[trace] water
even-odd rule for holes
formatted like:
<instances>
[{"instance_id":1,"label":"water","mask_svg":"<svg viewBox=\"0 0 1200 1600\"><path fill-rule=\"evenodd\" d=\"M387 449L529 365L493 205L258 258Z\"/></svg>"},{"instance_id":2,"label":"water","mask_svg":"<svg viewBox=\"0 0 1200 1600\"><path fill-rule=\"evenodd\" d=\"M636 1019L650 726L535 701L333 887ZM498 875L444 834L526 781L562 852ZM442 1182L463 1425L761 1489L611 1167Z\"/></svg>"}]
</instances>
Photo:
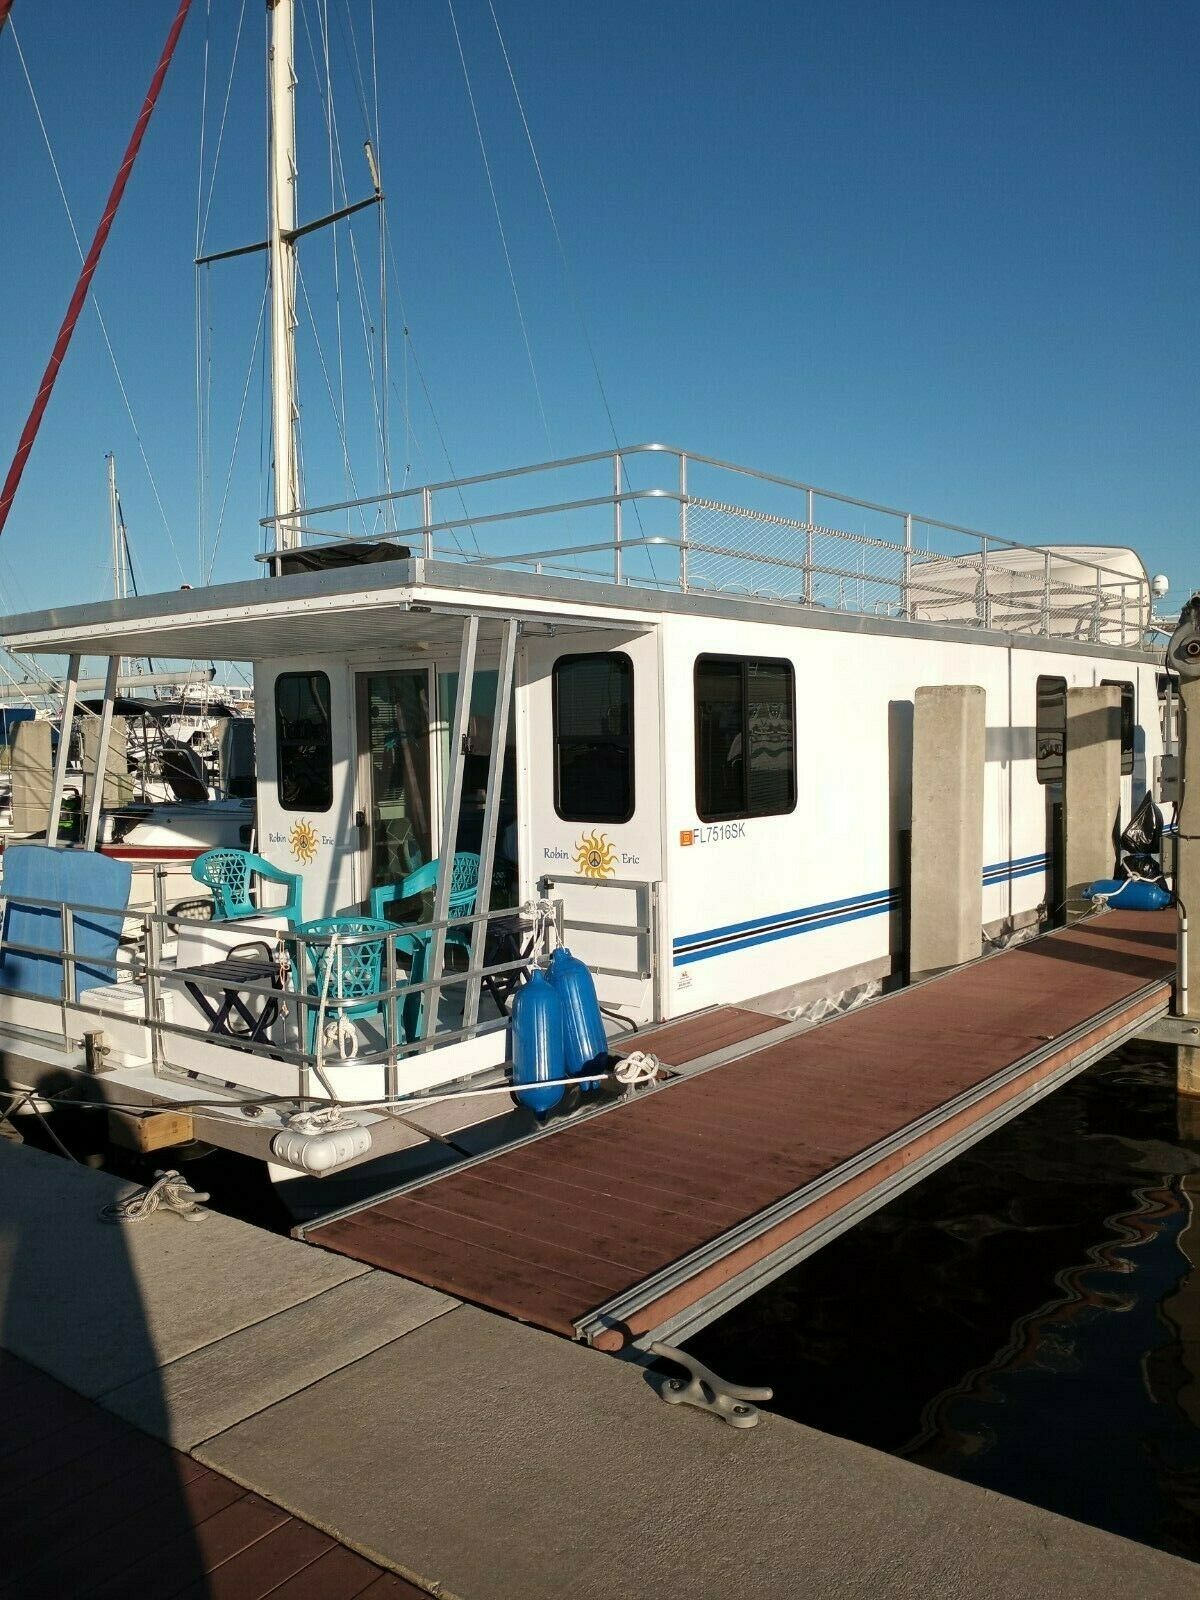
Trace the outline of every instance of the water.
<instances>
[{"instance_id":1,"label":"water","mask_svg":"<svg viewBox=\"0 0 1200 1600\"><path fill-rule=\"evenodd\" d=\"M1149 1046L1131 1045L1093 1068L690 1341L689 1348L729 1379L773 1385L772 1409L807 1424L1195 1560L1200 1557L1200 1308L1200 1106L1176 1100L1173 1067Z\"/></svg>"}]
</instances>

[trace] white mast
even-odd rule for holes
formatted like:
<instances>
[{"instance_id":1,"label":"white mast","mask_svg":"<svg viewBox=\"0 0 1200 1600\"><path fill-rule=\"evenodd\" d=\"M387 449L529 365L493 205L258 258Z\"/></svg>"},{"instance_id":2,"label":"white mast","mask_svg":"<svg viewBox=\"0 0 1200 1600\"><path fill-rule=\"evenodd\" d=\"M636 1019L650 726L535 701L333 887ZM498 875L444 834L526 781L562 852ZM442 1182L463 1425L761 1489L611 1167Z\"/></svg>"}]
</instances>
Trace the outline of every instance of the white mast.
<instances>
[{"instance_id":1,"label":"white mast","mask_svg":"<svg viewBox=\"0 0 1200 1600\"><path fill-rule=\"evenodd\" d=\"M295 78L294 67L294 0L267 0L271 11L270 52L270 174L269 235L271 298L272 417L274 456L274 510L276 518L289 518L300 506L297 424L295 345L296 260L293 234L296 224ZM300 542L297 523L276 521L275 548L292 548Z\"/></svg>"},{"instance_id":2,"label":"white mast","mask_svg":"<svg viewBox=\"0 0 1200 1600\"><path fill-rule=\"evenodd\" d=\"M114 599L123 600L129 597L129 570L126 546L125 530L117 486L115 455L110 453L106 454Z\"/></svg>"}]
</instances>

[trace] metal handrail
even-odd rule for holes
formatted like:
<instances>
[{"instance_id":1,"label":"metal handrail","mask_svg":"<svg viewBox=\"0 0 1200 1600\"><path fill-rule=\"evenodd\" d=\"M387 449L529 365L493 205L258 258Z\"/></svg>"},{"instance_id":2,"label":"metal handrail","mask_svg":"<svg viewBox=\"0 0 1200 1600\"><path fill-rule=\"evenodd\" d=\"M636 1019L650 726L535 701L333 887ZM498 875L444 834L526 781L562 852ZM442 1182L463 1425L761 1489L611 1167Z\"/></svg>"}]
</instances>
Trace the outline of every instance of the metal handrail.
<instances>
[{"instance_id":1,"label":"metal handrail","mask_svg":"<svg viewBox=\"0 0 1200 1600\"><path fill-rule=\"evenodd\" d=\"M542 568L549 563L602 554L607 560L607 572L588 566L547 567L570 576L691 591L756 593L737 580L737 564L754 563L802 573L801 593L775 595L781 602L855 612L878 611L880 600L868 591L883 587L899 593L899 617L914 622L913 599L926 612L935 605L927 568L946 561L978 576L978 595L947 591L946 598L961 607L978 598L978 615L953 619L966 625L1007 626L1022 597L1006 592L1019 577L1005 562L1005 552L1025 552L1045 558L1039 579L1040 607L1030 590L1029 620L1019 628L1051 637L1078 637L1080 619L1069 618L1066 634L1058 623L1069 598L1091 605L1091 639L1139 645L1153 615L1149 580L1103 561L1075 554L1071 547L1030 544L757 469L661 443L646 443L557 459L299 509L288 516L262 518L263 526L289 525L332 539L363 536L310 529L313 518L396 502L420 503L421 523L379 534L378 538L421 540L421 554L473 565ZM480 531L553 515L567 517L611 507L612 528L602 541L507 551L478 549ZM605 492L551 501L469 510L462 493L470 489L497 489L510 482L602 464L612 475ZM697 539L699 512L762 524L802 542L803 558ZM696 494L698 469L802 496L803 517ZM675 506L676 536L625 537L622 509L658 501ZM895 539L833 526L815 520L817 500L895 521ZM815 559L815 539L834 540L858 550L876 549L896 570L869 572ZM633 487L627 468L635 459L657 457L675 465L670 486ZM629 556L657 545L676 551L675 571L662 580L647 559L632 579L625 568ZM476 551L435 547L434 536L464 529L475 535ZM436 495L456 492L463 514L445 518L435 515ZM697 556L735 567L724 578L695 570ZM935 550L930 537L939 533L969 542L964 551ZM1055 565L1079 568L1087 586L1054 574ZM837 592L818 596L814 579L829 578Z\"/></svg>"},{"instance_id":2,"label":"metal handrail","mask_svg":"<svg viewBox=\"0 0 1200 1600\"><path fill-rule=\"evenodd\" d=\"M395 954L398 942L453 926L470 927L516 916L537 927L537 907L527 904L412 924L395 923L387 929L309 934L253 918L203 925L229 928L250 941L287 949L293 988L249 979L237 983L238 994L279 1000L282 994L296 1007L299 1039L304 1038L304 1019L311 1010L323 1008L333 1018L365 1001L377 1002L388 1021L383 1049L360 1052L353 1059L356 1065L383 1065L392 1073L405 1060L451 1042L493 1033L508 1025L505 1017L475 1021L461 1028L438 1030L435 1016L425 1037L397 1042L393 1026L396 1006L410 996L459 987L523 970L528 966L528 957L475 966L469 958L465 970L443 972L415 982L391 981L397 969ZM194 920L165 911L102 906L19 894L8 898L9 905L59 913L60 949L5 937L3 947L16 953L62 963L60 997L36 995L0 983L0 994L61 1005L63 1037L69 1037L68 1008L82 1006L77 987L77 968L82 965L112 973L114 984L124 979L145 985L145 1000L140 1017L87 1004L87 1015L132 1023L150 1030L155 1071L163 1070L162 1034L233 1045L237 1050L298 1067L300 1095L308 1095L308 1076L322 1059L322 1052L294 1048L285 1041L216 1038L205 1028L165 1019L158 1006L166 984L192 983L207 992L220 993L229 988L228 980L206 974L203 967L165 965L161 958L162 932L198 926ZM308 991L303 946L342 947L382 941L388 946L387 979L368 996L319 995ZM139 950L119 949L111 956L78 953L75 947L75 919L100 915L140 926ZM261 918L270 919L271 907L263 907Z\"/></svg>"}]
</instances>

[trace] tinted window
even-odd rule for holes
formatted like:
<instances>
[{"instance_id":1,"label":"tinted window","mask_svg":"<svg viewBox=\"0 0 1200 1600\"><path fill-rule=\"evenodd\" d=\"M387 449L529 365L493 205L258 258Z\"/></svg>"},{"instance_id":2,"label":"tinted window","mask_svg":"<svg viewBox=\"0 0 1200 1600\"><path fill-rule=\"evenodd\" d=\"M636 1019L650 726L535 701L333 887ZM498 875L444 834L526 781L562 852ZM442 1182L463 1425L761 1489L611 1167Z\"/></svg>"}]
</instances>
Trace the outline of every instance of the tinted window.
<instances>
[{"instance_id":1,"label":"tinted window","mask_svg":"<svg viewBox=\"0 0 1200 1600\"><path fill-rule=\"evenodd\" d=\"M275 692L279 803L285 810L323 812L332 805L332 745L329 680L326 673L283 673L276 679Z\"/></svg>"},{"instance_id":2,"label":"tinted window","mask_svg":"<svg viewBox=\"0 0 1200 1600\"><path fill-rule=\"evenodd\" d=\"M795 805L794 673L790 662L726 657L700 657L695 668L696 797L698 816L707 822L788 813Z\"/></svg>"},{"instance_id":3,"label":"tinted window","mask_svg":"<svg viewBox=\"0 0 1200 1600\"><path fill-rule=\"evenodd\" d=\"M1061 677L1039 676L1037 681L1036 738L1036 775L1040 784L1062 783L1064 777L1064 760L1066 713L1066 679Z\"/></svg>"},{"instance_id":4,"label":"tinted window","mask_svg":"<svg viewBox=\"0 0 1200 1600\"><path fill-rule=\"evenodd\" d=\"M561 656L553 666L553 694L555 809L563 820L618 823L628 821L634 810L632 715L633 669L629 657L621 652Z\"/></svg>"},{"instance_id":5,"label":"tinted window","mask_svg":"<svg viewBox=\"0 0 1200 1600\"><path fill-rule=\"evenodd\" d=\"M1103 680L1103 686L1118 687L1121 691L1121 775L1131 775L1133 771L1136 716L1134 685L1129 681Z\"/></svg>"}]
</instances>

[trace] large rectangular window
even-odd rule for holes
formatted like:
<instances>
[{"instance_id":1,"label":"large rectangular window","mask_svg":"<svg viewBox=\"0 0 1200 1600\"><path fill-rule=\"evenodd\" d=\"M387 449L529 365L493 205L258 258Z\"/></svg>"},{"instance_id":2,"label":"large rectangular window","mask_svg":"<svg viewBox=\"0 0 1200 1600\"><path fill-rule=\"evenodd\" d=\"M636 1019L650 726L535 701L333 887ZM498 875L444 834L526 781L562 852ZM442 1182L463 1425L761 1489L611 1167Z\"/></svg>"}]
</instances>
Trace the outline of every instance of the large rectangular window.
<instances>
[{"instance_id":1,"label":"large rectangular window","mask_svg":"<svg viewBox=\"0 0 1200 1600\"><path fill-rule=\"evenodd\" d=\"M629 821L634 810L633 723L633 669L630 657L620 652L579 654L561 657L555 662L552 674L555 806L558 816L564 820L617 823Z\"/></svg>"},{"instance_id":2,"label":"large rectangular window","mask_svg":"<svg viewBox=\"0 0 1200 1600\"><path fill-rule=\"evenodd\" d=\"M1103 686L1118 687L1121 691L1121 775L1132 775L1134 766L1134 755L1136 716L1135 686L1129 681L1113 680L1102 680Z\"/></svg>"},{"instance_id":3,"label":"large rectangular window","mask_svg":"<svg viewBox=\"0 0 1200 1600\"><path fill-rule=\"evenodd\" d=\"M1036 773L1038 782L1043 785L1064 782L1064 764L1066 717L1066 681L1064 677L1038 676L1036 690Z\"/></svg>"},{"instance_id":4,"label":"large rectangular window","mask_svg":"<svg viewBox=\"0 0 1200 1600\"><path fill-rule=\"evenodd\" d=\"M790 662L702 655L695 665L696 806L699 817L706 822L789 813L796 804L795 757L794 671Z\"/></svg>"},{"instance_id":5,"label":"large rectangular window","mask_svg":"<svg viewBox=\"0 0 1200 1600\"><path fill-rule=\"evenodd\" d=\"M275 682L275 700L279 803L284 810L322 812L331 808L333 795L332 771L333 767L330 686L328 677L324 672L279 674Z\"/></svg>"}]
</instances>

